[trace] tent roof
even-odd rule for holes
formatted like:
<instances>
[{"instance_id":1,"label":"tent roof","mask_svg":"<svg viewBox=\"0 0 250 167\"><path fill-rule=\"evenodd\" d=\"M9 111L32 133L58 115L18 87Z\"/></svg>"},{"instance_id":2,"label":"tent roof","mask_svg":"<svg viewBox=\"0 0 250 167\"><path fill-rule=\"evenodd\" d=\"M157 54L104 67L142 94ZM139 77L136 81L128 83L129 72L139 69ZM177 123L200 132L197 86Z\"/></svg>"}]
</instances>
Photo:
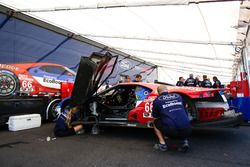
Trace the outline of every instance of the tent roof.
<instances>
[{"instance_id":1,"label":"tent roof","mask_svg":"<svg viewBox=\"0 0 250 167\"><path fill-rule=\"evenodd\" d=\"M32 0L21 1L15 0L0 0L0 2L4 4L26 13L73 31L77 34L84 36L143 59L159 66L159 79L174 83L180 76L187 77L190 72L200 76L205 74L211 77L215 75L224 82L230 82L235 75L239 59L236 55L235 47L242 46L242 41L236 39L244 35L239 36L239 19L246 15L241 12L240 4L248 6L249 4L243 4L239 1L214 2L213 0L199 3L192 3L195 1L181 0L170 1L168 0L155 1L149 0L129 0L125 1L117 0L108 0L104 1L92 0L87 0L83 1L75 0L70 1L64 0L45 0L34 3Z\"/></svg>"}]
</instances>

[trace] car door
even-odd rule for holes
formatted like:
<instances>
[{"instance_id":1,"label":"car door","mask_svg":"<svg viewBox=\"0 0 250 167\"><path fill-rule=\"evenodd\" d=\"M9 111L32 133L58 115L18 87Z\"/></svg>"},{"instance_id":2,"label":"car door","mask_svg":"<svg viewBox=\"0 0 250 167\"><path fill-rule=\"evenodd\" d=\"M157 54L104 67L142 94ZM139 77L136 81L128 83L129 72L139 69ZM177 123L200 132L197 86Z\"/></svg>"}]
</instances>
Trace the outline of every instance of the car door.
<instances>
[{"instance_id":1,"label":"car door","mask_svg":"<svg viewBox=\"0 0 250 167\"><path fill-rule=\"evenodd\" d=\"M112 73L117 62L118 56L113 56L108 52L105 54L98 53L94 52L90 57L81 57L76 77L75 82L72 93L70 103L71 106L80 105L82 105L96 93L98 88L105 82ZM115 61L110 61L113 59ZM111 62L113 63L108 63Z\"/></svg>"}]
</instances>

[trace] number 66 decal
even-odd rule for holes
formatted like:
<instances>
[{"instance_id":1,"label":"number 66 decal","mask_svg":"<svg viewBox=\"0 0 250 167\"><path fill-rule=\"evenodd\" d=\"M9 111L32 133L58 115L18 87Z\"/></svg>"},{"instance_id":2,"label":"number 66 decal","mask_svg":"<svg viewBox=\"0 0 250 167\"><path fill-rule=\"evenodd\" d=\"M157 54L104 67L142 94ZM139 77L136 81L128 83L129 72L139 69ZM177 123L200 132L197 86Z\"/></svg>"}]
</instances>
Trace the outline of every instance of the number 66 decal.
<instances>
[{"instance_id":1,"label":"number 66 decal","mask_svg":"<svg viewBox=\"0 0 250 167\"><path fill-rule=\"evenodd\" d=\"M145 105L145 109L144 107L145 111L143 114L143 117L152 117L152 112L153 102L146 102Z\"/></svg>"},{"instance_id":2,"label":"number 66 decal","mask_svg":"<svg viewBox=\"0 0 250 167\"><path fill-rule=\"evenodd\" d=\"M30 81L26 81L26 80L22 82L22 87L25 88L32 88L32 82Z\"/></svg>"}]
</instances>

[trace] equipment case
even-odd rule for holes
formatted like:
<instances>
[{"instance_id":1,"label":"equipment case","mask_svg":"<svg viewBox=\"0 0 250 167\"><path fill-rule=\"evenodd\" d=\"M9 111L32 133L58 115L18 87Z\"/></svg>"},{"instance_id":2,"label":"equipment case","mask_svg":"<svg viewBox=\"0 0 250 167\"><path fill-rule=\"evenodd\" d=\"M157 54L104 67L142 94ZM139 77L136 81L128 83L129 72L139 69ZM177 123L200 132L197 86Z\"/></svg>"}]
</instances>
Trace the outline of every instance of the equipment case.
<instances>
[{"instance_id":1,"label":"equipment case","mask_svg":"<svg viewBox=\"0 0 250 167\"><path fill-rule=\"evenodd\" d=\"M27 114L29 115L25 115L11 116L10 115L9 120L7 124L8 124L8 127L10 131L17 131L27 129L39 127L41 126L41 118L40 114Z\"/></svg>"}]
</instances>

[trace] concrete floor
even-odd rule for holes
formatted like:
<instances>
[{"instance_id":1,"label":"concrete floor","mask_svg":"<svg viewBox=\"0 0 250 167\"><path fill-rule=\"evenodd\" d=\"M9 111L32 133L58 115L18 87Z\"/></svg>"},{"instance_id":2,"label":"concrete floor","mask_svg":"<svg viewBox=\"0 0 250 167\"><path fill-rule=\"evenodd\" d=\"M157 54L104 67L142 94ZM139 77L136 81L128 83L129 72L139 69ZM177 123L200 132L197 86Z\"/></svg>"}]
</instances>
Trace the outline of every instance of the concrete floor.
<instances>
[{"instance_id":1,"label":"concrete floor","mask_svg":"<svg viewBox=\"0 0 250 167\"><path fill-rule=\"evenodd\" d=\"M91 166L124 167L130 166L151 167L159 166L170 167L250 167L250 127L242 127L235 129L221 129L199 130L194 130L191 139L191 150L187 153L182 153L172 150L165 152L161 152L153 149L153 145L157 141L152 129L118 128L102 128L101 134L96 136L88 133L78 136L74 136L62 138L57 138L48 142L46 139L47 136L54 137L52 132L54 125L53 123L48 123L39 128L15 132L9 132L5 126L0 129L0 167L22 167L20 166L30 167L58 166L63 167Z\"/></svg>"}]
</instances>

